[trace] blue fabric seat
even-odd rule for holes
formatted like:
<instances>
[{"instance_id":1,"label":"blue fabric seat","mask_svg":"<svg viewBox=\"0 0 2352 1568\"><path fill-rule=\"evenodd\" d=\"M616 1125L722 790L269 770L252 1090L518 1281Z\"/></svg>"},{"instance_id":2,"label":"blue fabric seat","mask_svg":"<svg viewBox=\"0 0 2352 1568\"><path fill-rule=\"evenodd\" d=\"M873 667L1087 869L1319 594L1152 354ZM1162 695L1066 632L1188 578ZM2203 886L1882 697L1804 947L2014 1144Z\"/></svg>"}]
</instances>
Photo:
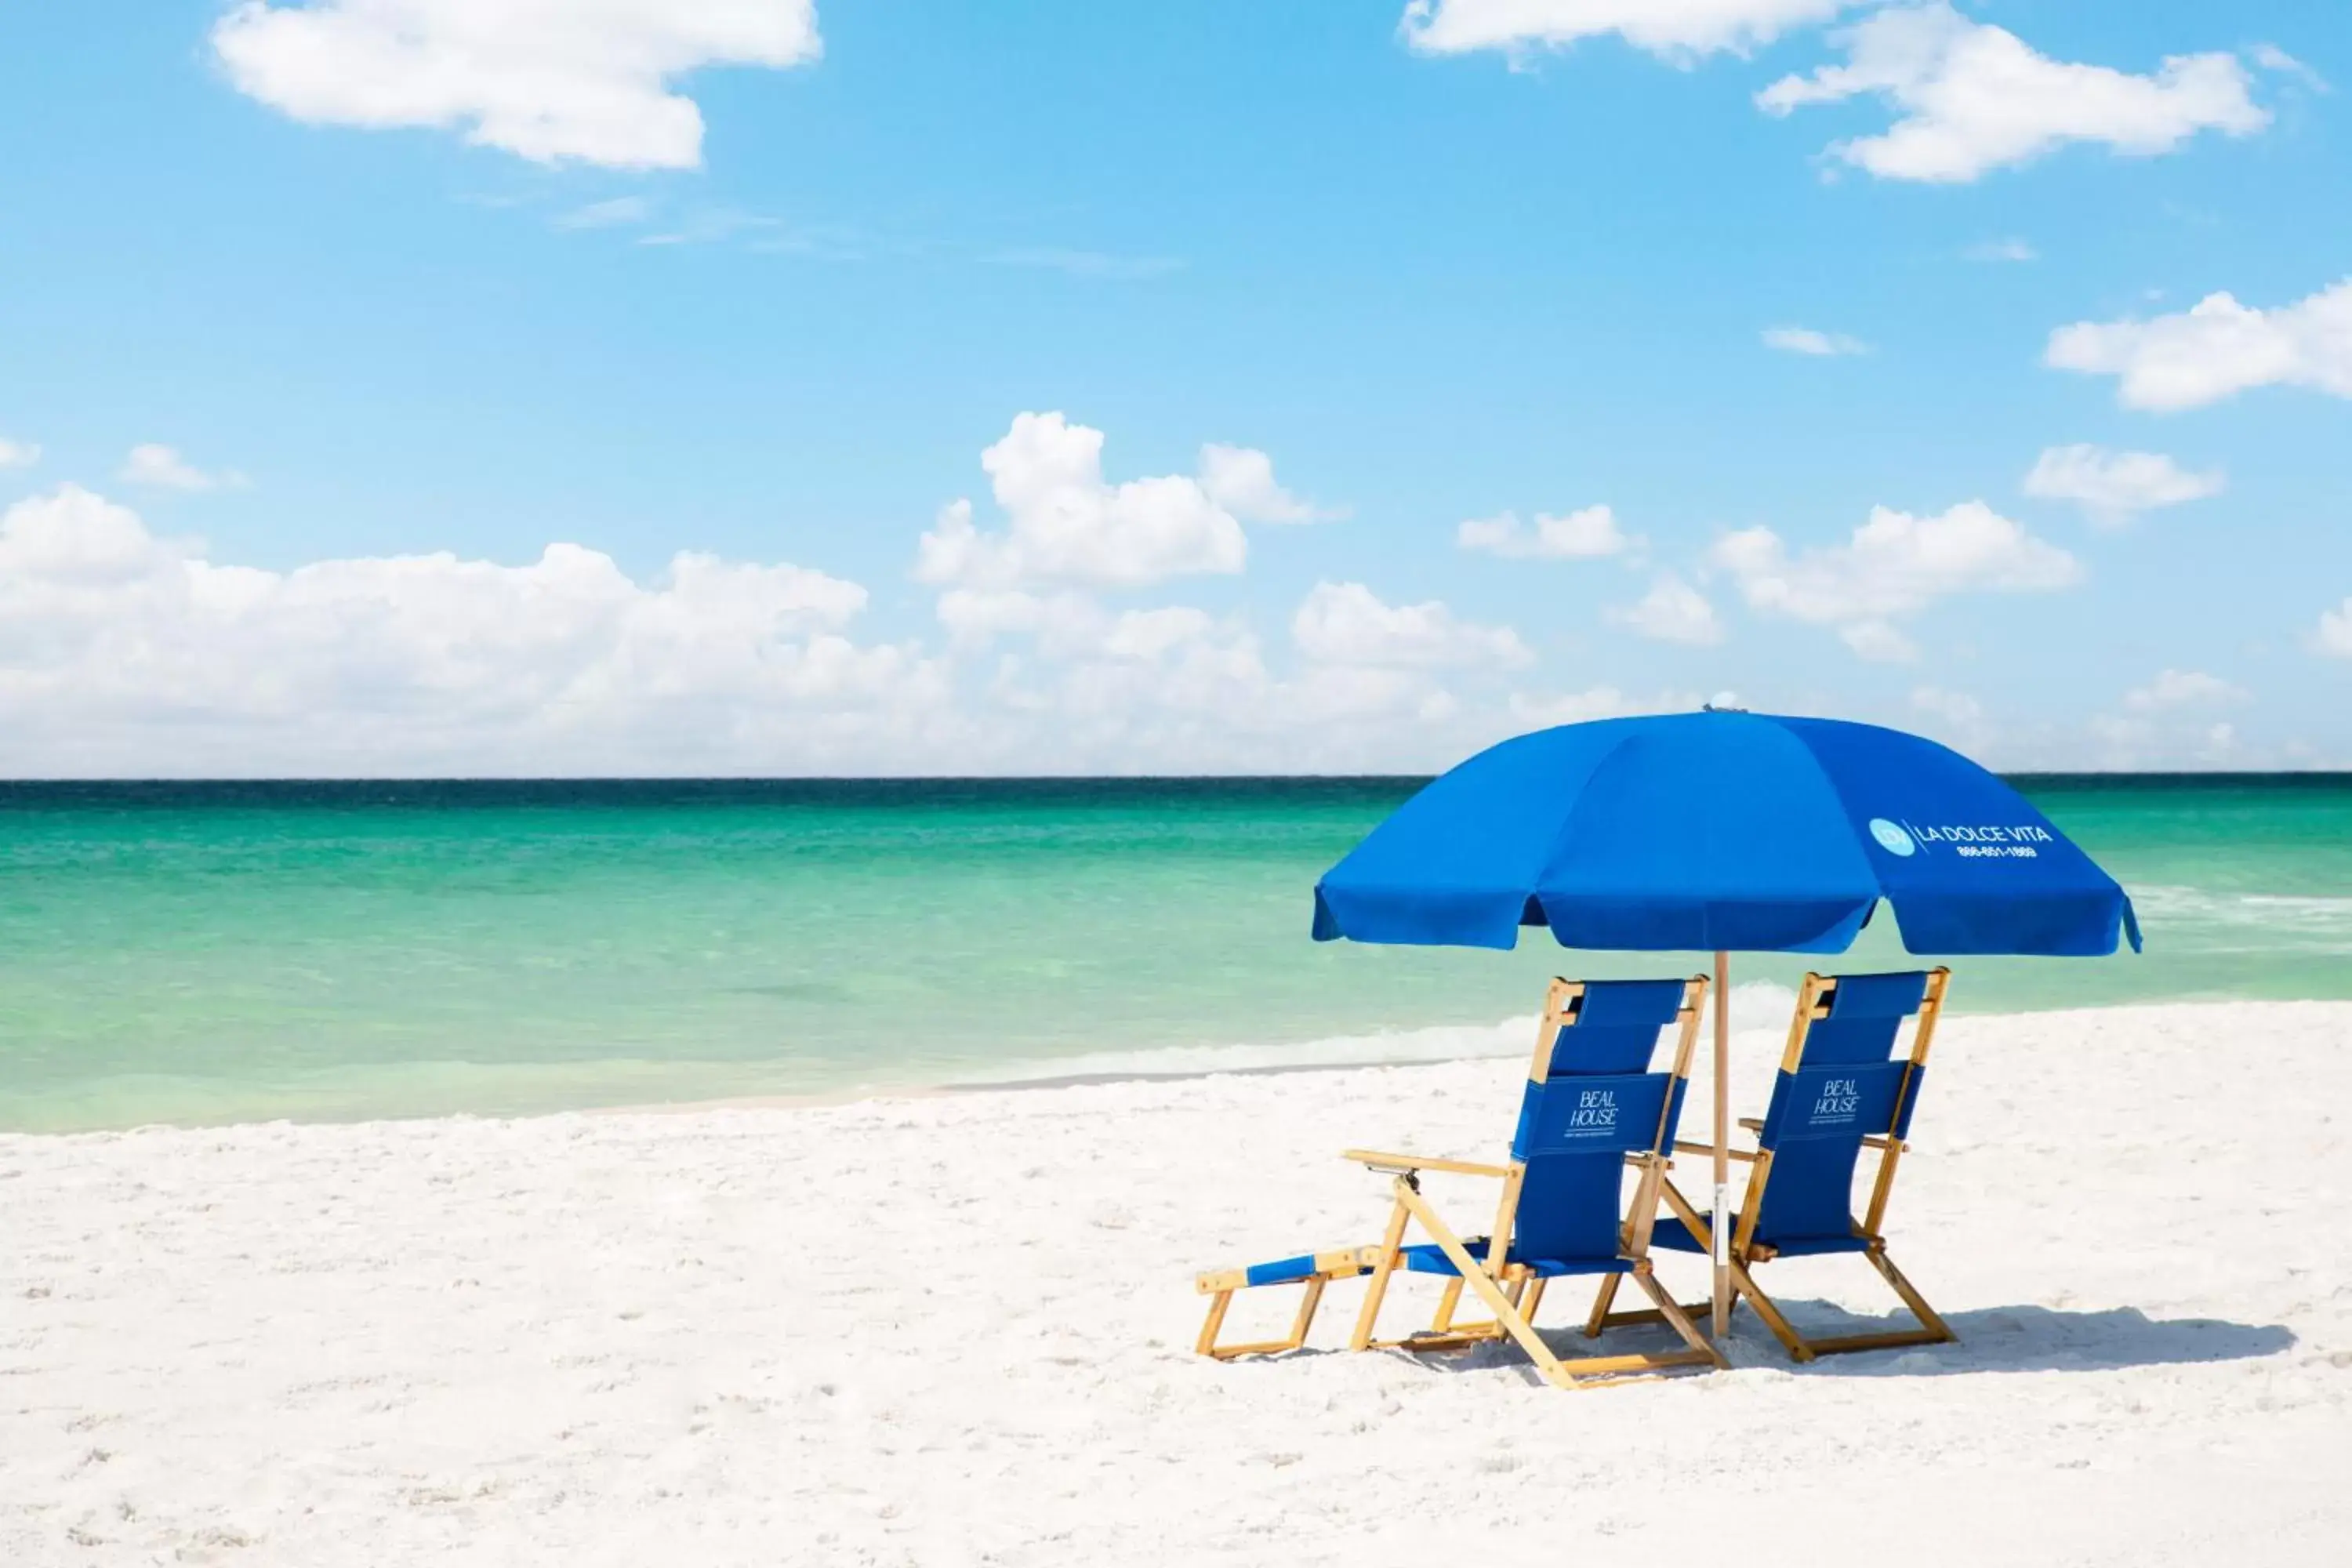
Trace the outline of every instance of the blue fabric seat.
<instances>
[{"instance_id":1,"label":"blue fabric seat","mask_svg":"<svg viewBox=\"0 0 2352 1568\"><path fill-rule=\"evenodd\" d=\"M1632 1267L1632 1260L1613 1254L1605 1258L1526 1258L1516 1245L1506 1253L1505 1265L1524 1267L1533 1277L1550 1278L1570 1275L1625 1272ZM1402 1249L1402 1267L1412 1272L1459 1278L1460 1270L1436 1244L1418 1244ZM1475 1258L1485 1260L1491 1239L1481 1237L1465 1242L1465 1247Z\"/></svg>"},{"instance_id":2,"label":"blue fabric seat","mask_svg":"<svg viewBox=\"0 0 2352 1568\"><path fill-rule=\"evenodd\" d=\"M1777 1254L1784 1257L1864 1252L1870 1247L1869 1239L1857 1234L1842 1237L1823 1236L1789 1238L1770 1244ZM1695 1237L1680 1217L1662 1217L1652 1237L1654 1246L1675 1251L1704 1255L1708 1247ZM1701 1215L1703 1222L1712 1226L1712 1213Z\"/></svg>"}]
</instances>

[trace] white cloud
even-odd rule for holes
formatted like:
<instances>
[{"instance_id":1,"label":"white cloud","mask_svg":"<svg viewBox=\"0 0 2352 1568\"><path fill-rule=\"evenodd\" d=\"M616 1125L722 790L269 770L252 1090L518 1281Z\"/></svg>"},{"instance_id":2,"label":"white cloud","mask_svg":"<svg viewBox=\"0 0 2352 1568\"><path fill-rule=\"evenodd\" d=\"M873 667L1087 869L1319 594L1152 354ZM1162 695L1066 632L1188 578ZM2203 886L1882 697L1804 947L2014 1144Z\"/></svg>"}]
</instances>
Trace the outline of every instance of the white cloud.
<instances>
[{"instance_id":1,"label":"white cloud","mask_svg":"<svg viewBox=\"0 0 2352 1568\"><path fill-rule=\"evenodd\" d=\"M671 90L673 79L715 65L789 68L816 59L822 50L813 0L603 0L572 5L543 0L325 0L301 6L241 0L215 24L211 42L231 81L243 92L302 121L369 127L463 128L468 141L541 162L573 160L614 167L690 168L700 164L703 122L694 100Z\"/></svg>"},{"instance_id":2,"label":"white cloud","mask_svg":"<svg viewBox=\"0 0 2352 1568\"><path fill-rule=\"evenodd\" d=\"M1964 254L1968 259L1985 262L2008 263L2032 262L2039 258L2038 252L2032 244L2022 238L2009 237L1981 242L1970 247Z\"/></svg>"},{"instance_id":3,"label":"white cloud","mask_svg":"<svg viewBox=\"0 0 2352 1568\"><path fill-rule=\"evenodd\" d=\"M634 582L608 556L573 543L550 543L535 562L515 567L446 554L318 561L284 573L211 562L195 547L154 537L131 510L70 484L0 514L0 773L303 773L811 771L845 756L865 764L896 736L919 756L909 732L928 717L950 712L941 669L910 647L856 645L843 634L867 598L859 585L799 566L747 564L682 552L655 581Z\"/></svg>"},{"instance_id":4,"label":"white cloud","mask_svg":"<svg viewBox=\"0 0 2352 1568\"><path fill-rule=\"evenodd\" d=\"M1377 771L1439 766L1487 738L1496 709L1466 706L1446 679L1475 682L1482 668L1465 665L1475 641L1452 646L1427 626L1353 625L1347 612L1309 617L1323 657L1305 657L1286 676L1269 669L1255 637L1244 625L1182 605L1112 616L1078 595L1057 595L1023 606L1005 602L1026 595L941 595L941 616L1012 629L1034 622L1034 652L1002 653L982 700L979 731L1003 767L1063 771Z\"/></svg>"},{"instance_id":5,"label":"white cloud","mask_svg":"<svg viewBox=\"0 0 2352 1568\"><path fill-rule=\"evenodd\" d=\"M38 444L20 441L0 437L0 470L31 467L39 460L42 449Z\"/></svg>"},{"instance_id":6,"label":"white cloud","mask_svg":"<svg viewBox=\"0 0 2352 1568\"><path fill-rule=\"evenodd\" d=\"M1793 28L1823 21L1861 0L1412 0L1401 17L1400 31L1412 49L1436 55L1490 49L1521 52L1532 47L1563 47L1583 38L1615 33L1635 47L1677 60L1716 50L1746 51Z\"/></svg>"},{"instance_id":7,"label":"white cloud","mask_svg":"<svg viewBox=\"0 0 2352 1568\"><path fill-rule=\"evenodd\" d=\"M1184 574L1240 573L1246 562L1246 541L1240 521L1194 479L1173 475L1108 485L1101 472L1102 432L1068 422L1061 413L1023 413L1015 417L1007 435L982 453L982 463L1010 526L1003 533L982 532L975 526L969 500L951 502L919 542L916 576L928 584L1004 589L1054 582L1097 586L1143 586Z\"/></svg>"},{"instance_id":8,"label":"white cloud","mask_svg":"<svg viewBox=\"0 0 2352 1568\"><path fill-rule=\"evenodd\" d=\"M2246 693L2232 683L2204 672L2166 668L2147 684L2126 692L2122 701L2126 709L2135 712L2150 712L2178 708L2232 703L2245 700Z\"/></svg>"},{"instance_id":9,"label":"white cloud","mask_svg":"<svg viewBox=\"0 0 2352 1568\"><path fill-rule=\"evenodd\" d=\"M1925 721L1922 727L1926 731L1963 750L1977 751L1995 742L1995 729L1988 721L1983 705L1970 694L1924 684L1912 689L1909 700L1910 708Z\"/></svg>"},{"instance_id":10,"label":"white cloud","mask_svg":"<svg viewBox=\"0 0 2352 1568\"><path fill-rule=\"evenodd\" d=\"M2071 585L2083 575L2076 559L1976 500L1924 517L1878 506L1843 544L1809 548L1794 554L1772 529L1758 527L1727 534L1709 551L1709 564L1732 575L1749 606L1810 624L1833 627L1860 657L1898 662L1916 652L1893 623L1946 596L1967 593L2049 591Z\"/></svg>"},{"instance_id":11,"label":"white cloud","mask_svg":"<svg viewBox=\"0 0 2352 1568\"><path fill-rule=\"evenodd\" d=\"M2139 320L2075 323L2053 331L2044 362L2054 368L2119 376L2118 400L2128 407L2171 412L2211 405L2250 389L2274 384L2307 387L2340 397L2352 397L2352 277L2294 303L2266 310L2242 305L2226 291L2209 295L2188 311Z\"/></svg>"},{"instance_id":12,"label":"white cloud","mask_svg":"<svg viewBox=\"0 0 2352 1568\"><path fill-rule=\"evenodd\" d=\"M2137 512L2213 497L2224 489L2227 477L2219 469L2202 472L2182 469L2169 456L2138 451L2110 451L2090 444L2075 444L2044 449L2022 482L2026 495L2077 502L2096 521L2111 527L2127 523Z\"/></svg>"},{"instance_id":13,"label":"white cloud","mask_svg":"<svg viewBox=\"0 0 2352 1568\"><path fill-rule=\"evenodd\" d=\"M1209 442L1201 448L1199 476L1202 489L1214 503L1244 521L1262 523L1306 523L1336 520L1346 515L1344 509L1324 509L1294 495L1276 481L1270 458L1264 451Z\"/></svg>"},{"instance_id":14,"label":"white cloud","mask_svg":"<svg viewBox=\"0 0 2352 1568\"><path fill-rule=\"evenodd\" d=\"M1614 686L1601 685L1579 691L1538 698L1514 691L1507 704L1516 728L1525 730L1549 728L1650 711L1662 711L1696 706L1688 702L1645 704L1637 702Z\"/></svg>"},{"instance_id":15,"label":"white cloud","mask_svg":"<svg viewBox=\"0 0 2352 1568\"><path fill-rule=\"evenodd\" d=\"M653 210L651 203L643 196L623 196L587 204L559 216L554 221L554 226L561 229L593 229L642 224L649 218Z\"/></svg>"},{"instance_id":16,"label":"white cloud","mask_svg":"<svg viewBox=\"0 0 2352 1568\"><path fill-rule=\"evenodd\" d=\"M1174 647L1208 637L1218 626L1209 613L1192 606L1171 606L1112 614L1082 594L1039 595L1014 590L950 589L940 595L935 613L957 647L983 647L1004 636L1032 637L1039 652L1053 658L1158 658Z\"/></svg>"},{"instance_id":17,"label":"white cloud","mask_svg":"<svg viewBox=\"0 0 2352 1568\"><path fill-rule=\"evenodd\" d=\"M1444 603L1433 601L1404 605L1388 605L1362 584L1318 582L1293 616L1293 639L1308 658L1325 663L1371 668L1423 668L1477 665L1524 666L1533 656L1513 629L1461 621Z\"/></svg>"},{"instance_id":18,"label":"white cloud","mask_svg":"<svg viewBox=\"0 0 2352 1568\"><path fill-rule=\"evenodd\" d=\"M2315 643L2321 652L2336 657L2352 658L2352 596L2347 596L2338 608L2322 613L2316 629Z\"/></svg>"},{"instance_id":19,"label":"white cloud","mask_svg":"<svg viewBox=\"0 0 2352 1568\"><path fill-rule=\"evenodd\" d=\"M1888 663L1910 662L1917 658L1918 648L1910 638L1885 620L1865 619L1840 626L1839 637L1858 657L1869 662Z\"/></svg>"},{"instance_id":20,"label":"white cloud","mask_svg":"<svg viewBox=\"0 0 2352 1568\"><path fill-rule=\"evenodd\" d=\"M1463 521L1456 530L1457 546L1508 558L1572 559L1606 557L1624 552L1638 542L1622 532L1611 507L1599 503L1561 515L1538 514L1530 530L1512 510L1490 518Z\"/></svg>"},{"instance_id":21,"label":"white cloud","mask_svg":"<svg viewBox=\"0 0 2352 1568\"><path fill-rule=\"evenodd\" d=\"M1725 634L1714 607L1703 594L1673 572L1661 574L1643 598L1630 605L1612 606L1604 611L1604 618L1612 624L1622 626L1649 639L1692 646L1709 646L1722 641Z\"/></svg>"},{"instance_id":22,"label":"white cloud","mask_svg":"<svg viewBox=\"0 0 2352 1568\"><path fill-rule=\"evenodd\" d=\"M1868 345L1848 335L1791 326L1768 328L1759 335L1766 345L1780 351L1817 357L1857 355L1868 353Z\"/></svg>"},{"instance_id":23,"label":"white cloud","mask_svg":"<svg viewBox=\"0 0 2352 1568\"><path fill-rule=\"evenodd\" d=\"M2098 142L2128 155L2165 153L2204 129L2241 137L2265 128L2271 116L2251 100L2249 73L2235 56L2222 52L2168 57L2149 76L2051 59L2002 28L1969 20L1943 1L1882 9L1834 36L1847 62L1780 79L1757 95L1761 109L1781 116L1799 107L1874 93L1901 113L1886 132L1832 144L1830 155L1883 178L1968 183L1998 167L2024 163L2071 142Z\"/></svg>"},{"instance_id":24,"label":"white cloud","mask_svg":"<svg viewBox=\"0 0 2352 1568\"><path fill-rule=\"evenodd\" d=\"M2321 74L2303 61L2272 43L2257 43L2247 51L2250 58L2263 68L2296 78L2309 89L2323 94L2331 90L2328 82Z\"/></svg>"},{"instance_id":25,"label":"white cloud","mask_svg":"<svg viewBox=\"0 0 2352 1568\"><path fill-rule=\"evenodd\" d=\"M231 469L211 474L186 462L173 447L159 443L142 443L131 448L117 477L123 482L148 488L201 491L246 483L243 476Z\"/></svg>"},{"instance_id":26,"label":"white cloud","mask_svg":"<svg viewBox=\"0 0 2352 1568\"><path fill-rule=\"evenodd\" d=\"M1916 710L1937 719L1956 729L1969 729L1979 725L1983 718L1983 708L1979 700L1969 695L1930 686L1915 688L1910 696L1911 706Z\"/></svg>"}]
</instances>

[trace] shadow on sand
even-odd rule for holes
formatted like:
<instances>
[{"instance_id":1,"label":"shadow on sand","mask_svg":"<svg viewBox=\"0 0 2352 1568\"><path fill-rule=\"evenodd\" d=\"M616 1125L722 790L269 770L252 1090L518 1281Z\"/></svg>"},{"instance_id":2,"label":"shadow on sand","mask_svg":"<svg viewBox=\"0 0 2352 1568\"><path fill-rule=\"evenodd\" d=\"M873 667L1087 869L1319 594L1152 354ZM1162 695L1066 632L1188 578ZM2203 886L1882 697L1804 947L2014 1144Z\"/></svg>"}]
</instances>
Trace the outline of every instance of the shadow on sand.
<instances>
[{"instance_id":1,"label":"shadow on sand","mask_svg":"<svg viewBox=\"0 0 2352 1568\"><path fill-rule=\"evenodd\" d=\"M1945 1314L1958 1342L1828 1355L1801 1365L1789 1359L1759 1320L1744 1307L1734 1314L1731 1355L1735 1368L1773 1367L1801 1376L1926 1376L2051 1372L2102 1372L2131 1367L2248 1360L2276 1354L2297 1343L2295 1335L2284 1325L2256 1325L2210 1318L2151 1319L2139 1310L2074 1310L2020 1305ZM1679 1342L1654 1329L1616 1330L1597 1342L1572 1328L1546 1324L1538 1331L1549 1346L1565 1360L1613 1352L1675 1348ZM1810 1338L1911 1327L1907 1313L1874 1318L1848 1313L1827 1301L1798 1300L1780 1303ZM1534 1377L1522 1353L1508 1344L1487 1344L1414 1356L1392 1350L1434 1373L1487 1372L1516 1364ZM1342 1352L1310 1349L1290 1353L1304 1356Z\"/></svg>"},{"instance_id":2,"label":"shadow on sand","mask_svg":"<svg viewBox=\"0 0 2352 1568\"><path fill-rule=\"evenodd\" d=\"M1742 1310L1733 1324L1740 1340L1801 1373L1833 1375L1929 1375L1979 1373L2103 1371L2138 1366L2195 1363L2256 1358L2281 1352L2296 1343L2294 1333L2282 1325L2255 1325L2211 1318L2151 1319L2139 1310L2072 1310L2033 1306L2012 1306L1944 1314L1958 1342L1827 1356L1801 1366L1787 1363L1754 1315ZM1783 1300L1782 1308L1807 1336L1889 1330L1911 1325L1907 1313L1873 1319L1850 1314L1823 1300Z\"/></svg>"}]
</instances>

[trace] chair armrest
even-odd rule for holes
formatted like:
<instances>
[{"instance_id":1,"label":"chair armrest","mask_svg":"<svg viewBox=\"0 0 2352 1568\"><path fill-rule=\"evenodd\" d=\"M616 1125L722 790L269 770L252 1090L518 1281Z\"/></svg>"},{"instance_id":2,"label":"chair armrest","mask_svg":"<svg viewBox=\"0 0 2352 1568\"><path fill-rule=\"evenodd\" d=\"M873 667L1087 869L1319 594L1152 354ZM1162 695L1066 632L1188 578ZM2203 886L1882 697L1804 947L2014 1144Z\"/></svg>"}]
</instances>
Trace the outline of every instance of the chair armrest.
<instances>
[{"instance_id":1,"label":"chair armrest","mask_svg":"<svg viewBox=\"0 0 2352 1568\"><path fill-rule=\"evenodd\" d=\"M1402 1174L1423 1171L1504 1178L1510 1174L1508 1168L1490 1164L1402 1153L1349 1149L1342 1157L1380 1172Z\"/></svg>"},{"instance_id":2,"label":"chair armrest","mask_svg":"<svg viewBox=\"0 0 2352 1568\"><path fill-rule=\"evenodd\" d=\"M1737 1124L1743 1130L1759 1134L1763 1128L1763 1120L1757 1118L1739 1118Z\"/></svg>"},{"instance_id":3,"label":"chair armrest","mask_svg":"<svg viewBox=\"0 0 2352 1568\"><path fill-rule=\"evenodd\" d=\"M1715 1147L1711 1144L1677 1140L1673 1147L1676 1152L1712 1155ZM1725 1152L1730 1160L1752 1163L1758 1157L1754 1152L1737 1149L1728 1149Z\"/></svg>"}]
</instances>

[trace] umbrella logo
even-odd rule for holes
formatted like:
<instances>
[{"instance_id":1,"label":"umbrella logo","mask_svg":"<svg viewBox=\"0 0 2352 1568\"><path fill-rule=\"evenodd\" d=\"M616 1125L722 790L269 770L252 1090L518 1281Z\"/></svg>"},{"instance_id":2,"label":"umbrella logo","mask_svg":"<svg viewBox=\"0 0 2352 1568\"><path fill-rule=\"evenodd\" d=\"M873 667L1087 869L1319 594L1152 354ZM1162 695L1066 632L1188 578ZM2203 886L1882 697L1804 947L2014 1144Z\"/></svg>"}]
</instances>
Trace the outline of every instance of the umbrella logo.
<instances>
[{"instance_id":1,"label":"umbrella logo","mask_svg":"<svg viewBox=\"0 0 2352 1568\"><path fill-rule=\"evenodd\" d=\"M1885 818L1873 818L1868 825L1869 830L1874 839L1890 853L1906 858L1914 854L1916 847L1911 836L1901 825Z\"/></svg>"}]
</instances>

